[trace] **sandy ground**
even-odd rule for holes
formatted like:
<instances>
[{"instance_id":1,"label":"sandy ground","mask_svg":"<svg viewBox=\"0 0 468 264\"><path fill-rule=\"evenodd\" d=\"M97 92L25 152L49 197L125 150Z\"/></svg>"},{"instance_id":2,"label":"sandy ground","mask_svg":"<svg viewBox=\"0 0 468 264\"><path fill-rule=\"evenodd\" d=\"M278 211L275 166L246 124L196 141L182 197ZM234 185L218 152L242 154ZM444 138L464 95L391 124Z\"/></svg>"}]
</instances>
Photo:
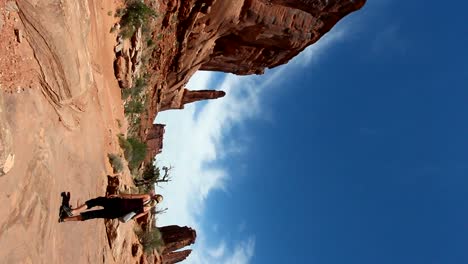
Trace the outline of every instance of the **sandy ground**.
<instances>
[{"instance_id":1,"label":"sandy ground","mask_svg":"<svg viewBox=\"0 0 468 264\"><path fill-rule=\"evenodd\" d=\"M15 164L9 173L0 177L0 263L121 263L111 255L103 220L96 220L79 223L57 223L61 191L70 191L73 205L94 197L104 195L107 180L106 175L112 173L106 154L119 151L116 139L117 134L125 130L118 125L117 119L124 120L120 96L120 90L114 76L113 67L115 36L108 32L116 19L107 13L114 11L117 4L111 0L83 0L80 7L75 2L50 0L42 1L45 7L57 10L57 14L49 14L50 20L40 29L34 21L44 23L43 16L31 17L41 10L37 1L17 0L18 9L9 7L13 2L0 0L0 113L0 122L3 128L10 130L12 137L11 148L15 155ZM25 19L31 19L37 34L42 34L49 49L44 51L40 41L28 35L32 28L25 27ZM17 40L14 29L19 29L24 35L20 44ZM90 27L74 31L74 25L81 24ZM46 63L52 63L53 72L45 68ZM21 14L23 6L26 11L29 4L32 8ZM82 47L77 49L74 43L81 43Z\"/></svg>"}]
</instances>

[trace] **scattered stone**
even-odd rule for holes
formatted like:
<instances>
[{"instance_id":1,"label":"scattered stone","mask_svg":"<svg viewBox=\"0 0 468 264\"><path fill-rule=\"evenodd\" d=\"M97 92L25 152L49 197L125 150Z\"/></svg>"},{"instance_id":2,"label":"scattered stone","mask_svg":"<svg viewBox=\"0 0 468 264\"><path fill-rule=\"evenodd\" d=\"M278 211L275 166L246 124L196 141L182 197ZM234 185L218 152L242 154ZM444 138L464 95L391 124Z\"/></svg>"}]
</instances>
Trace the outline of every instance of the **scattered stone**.
<instances>
[{"instance_id":1,"label":"scattered stone","mask_svg":"<svg viewBox=\"0 0 468 264\"><path fill-rule=\"evenodd\" d=\"M119 44L115 46L114 51L116 53L120 52L121 50L122 52L123 47L123 43L119 43Z\"/></svg>"},{"instance_id":2,"label":"scattered stone","mask_svg":"<svg viewBox=\"0 0 468 264\"><path fill-rule=\"evenodd\" d=\"M122 55L117 57L117 58L114 65L115 74L119 83L120 88L131 88L133 84L132 76L131 71L131 62L128 57L129 56L124 54Z\"/></svg>"},{"instance_id":3,"label":"scattered stone","mask_svg":"<svg viewBox=\"0 0 468 264\"><path fill-rule=\"evenodd\" d=\"M16 39L17 37L17 42L22 43L22 37L23 39L22 31L19 29L15 29L14 32L15 30Z\"/></svg>"},{"instance_id":4,"label":"scattered stone","mask_svg":"<svg viewBox=\"0 0 468 264\"><path fill-rule=\"evenodd\" d=\"M0 176L2 176L6 174L11 170L14 165L15 155L13 154L9 154L6 159L2 167L0 167Z\"/></svg>"},{"instance_id":5,"label":"scattered stone","mask_svg":"<svg viewBox=\"0 0 468 264\"><path fill-rule=\"evenodd\" d=\"M129 41L125 41L121 36L116 37L117 45L113 48L116 55L116 59L114 63L114 71L118 81L121 88L131 88L133 84L134 79L140 76L142 55L143 48L142 37L142 32L140 27Z\"/></svg>"}]
</instances>

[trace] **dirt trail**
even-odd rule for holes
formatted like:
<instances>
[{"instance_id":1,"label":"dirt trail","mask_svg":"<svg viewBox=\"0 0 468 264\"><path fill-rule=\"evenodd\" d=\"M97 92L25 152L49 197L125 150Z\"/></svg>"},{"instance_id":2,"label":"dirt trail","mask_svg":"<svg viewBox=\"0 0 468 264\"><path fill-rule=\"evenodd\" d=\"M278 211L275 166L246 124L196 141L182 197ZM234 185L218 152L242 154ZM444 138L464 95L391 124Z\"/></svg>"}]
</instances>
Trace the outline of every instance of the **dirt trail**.
<instances>
[{"instance_id":1,"label":"dirt trail","mask_svg":"<svg viewBox=\"0 0 468 264\"><path fill-rule=\"evenodd\" d=\"M24 0L10 1L0 0L0 124L0 128L8 131L12 138L11 142L0 140L0 150L9 147L15 155L14 167L5 175L0 177L0 256L1 263L114 263L102 220L79 223L57 223L58 209L61 201L60 192L71 191L73 204L104 194L107 174L111 173L106 154L118 150L116 135L124 130L117 125L117 119L124 120L118 85L113 73L113 48L115 36L108 32L114 22L114 17L107 14L115 8L114 1L68 1L50 0L44 1ZM23 34L21 44L17 40L17 29Z\"/></svg>"}]
</instances>

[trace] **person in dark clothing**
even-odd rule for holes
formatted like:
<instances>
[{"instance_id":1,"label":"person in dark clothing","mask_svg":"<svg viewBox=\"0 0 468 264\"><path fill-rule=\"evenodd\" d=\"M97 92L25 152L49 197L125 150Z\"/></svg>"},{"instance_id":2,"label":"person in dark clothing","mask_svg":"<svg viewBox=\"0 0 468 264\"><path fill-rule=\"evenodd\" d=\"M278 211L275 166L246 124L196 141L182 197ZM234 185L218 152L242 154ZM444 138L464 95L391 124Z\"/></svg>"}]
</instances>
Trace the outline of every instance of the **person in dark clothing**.
<instances>
[{"instance_id":1,"label":"person in dark clothing","mask_svg":"<svg viewBox=\"0 0 468 264\"><path fill-rule=\"evenodd\" d=\"M146 214L157 204L163 201L163 196L158 194L157 195L143 194L121 194L119 195L111 195L107 197L98 197L87 201L82 205L74 209L70 208L66 209L68 216L61 218L59 222L76 221L82 221L99 218L109 219L113 219L125 216L132 211L137 215L132 219L136 219ZM87 210L100 205L104 209L94 210Z\"/></svg>"}]
</instances>

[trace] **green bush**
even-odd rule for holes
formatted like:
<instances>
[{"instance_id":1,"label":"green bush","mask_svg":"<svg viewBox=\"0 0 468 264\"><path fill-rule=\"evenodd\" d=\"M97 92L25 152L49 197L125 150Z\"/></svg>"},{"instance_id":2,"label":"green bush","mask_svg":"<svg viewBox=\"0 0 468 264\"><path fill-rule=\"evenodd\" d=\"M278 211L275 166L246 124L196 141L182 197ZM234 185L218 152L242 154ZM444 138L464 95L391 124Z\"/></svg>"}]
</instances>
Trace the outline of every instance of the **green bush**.
<instances>
[{"instance_id":1,"label":"green bush","mask_svg":"<svg viewBox=\"0 0 468 264\"><path fill-rule=\"evenodd\" d=\"M108 154L109 162L110 162L113 169L114 173L118 173L122 171L123 167L123 164L121 159L118 155L114 154Z\"/></svg>"},{"instance_id":2,"label":"green bush","mask_svg":"<svg viewBox=\"0 0 468 264\"><path fill-rule=\"evenodd\" d=\"M155 164L151 163L148 163L145 167L144 172L143 170L142 178L146 180L153 180L155 181L159 179L160 175L160 168L153 165Z\"/></svg>"},{"instance_id":3,"label":"green bush","mask_svg":"<svg viewBox=\"0 0 468 264\"><path fill-rule=\"evenodd\" d=\"M135 138L128 138L127 141L131 144L132 148L132 156L130 160L128 160L129 162L129 167L131 170L135 169L139 167L143 161L146 155L147 149L147 145L144 143Z\"/></svg>"},{"instance_id":4,"label":"green bush","mask_svg":"<svg viewBox=\"0 0 468 264\"><path fill-rule=\"evenodd\" d=\"M148 39L146 45L147 43L147 47L149 47L153 45L154 44L155 44L153 40L154 39L149 38L151 39Z\"/></svg>"},{"instance_id":5,"label":"green bush","mask_svg":"<svg viewBox=\"0 0 468 264\"><path fill-rule=\"evenodd\" d=\"M151 229L147 231L137 230L136 233L142 245L145 252L150 252L154 250L155 249L160 253L164 246L164 242L162 236L162 235L158 228L154 227L151 227Z\"/></svg>"},{"instance_id":6,"label":"green bush","mask_svg":"<svg viewBox=\"0 0 468 264\"><path fill-rule=\"evenodd\" d=\"M133 152L133 148L131 144L127 141L123 135L124 134L121 134L117 137L119 137L119 143L120 147L124 150L124 155L127 160L130 160L132 156Z\"/></svg>"},{"instance_id":7,"label":"green bush","mask_svg":"<svg viewBox=\"0 0 468 264\"><path fill-rule=\"evenodd\" d=\"M126 9L121 13L121 19L120 23L121 27L121 33L124 38L130 38L135 33L136 29L147 23L150 17L156 17L156 13L152 9L145 5L142 1L135 0L133 1L128 1Z\"/></svg>"},{"instance_id":8,"label":"green bush","mask_svg":"<svg viewBox=\"0 0 468 264\"><path fill-rule=\"evenodd\" d=\"M135 84L133 88L133 94L136 95L140 94L142 90L146 87L147 84L145 79L144 77L140 77L135 80Z\"/></svg>"},{"instance_id":9,"label":"green bush","mask_svg":"<svg viewBox=\"0 0 468 264\"><path fill-rule=\"evenodd\" d=\"M132 94L132 90L130 89L121 89L121 93L122 99L126 99Z\"/></svg>"},{"instance_id":10,"label":"green bush","mask_svg":"<svg viewBox=\"0 0 468 264\"><path fill-rule=\"evenodd\" d=\"M135 138L130 138L126 139L122 136L124 135L119 135L119 144L124 151L125 158L127 159L130 170L132 171L140 166L144 159L146 155L147 149L147 145L144 143Z\"/></svg>"},{"instance_id":11,"label":"green bush","mask_svg":"<svg viewBox=\"0 0 468 264\"><path fill-rule=\"evenodd\" d=\"M125 89L121 89L122 98L125 99L126 99L131 95L133 99L133 97L137 97L143 90L146 86L147 85L146 80L144 77L140 77L135 80L135 85L134 83L133 87ZM134 101L133 105L130 107L134 107L136 106L137 108L136 110L141 110L138 108L143 106L136 105L138 101ZM132 108L128 110L135 111L135 109Z\"/></svg>"},{"instance_id":12,"label":"green bush","mask_svg":"<svg viewBox=\"0 0 468 264\"><path fill-rule=\"evenodd\" d=\"M142 113L144 110L144 106L142 102L134 100L132 100L127 103L124 108L124 112L127 114L136 113Z\"/></svg>"},{"instance_id":13,"label":"green bush","mask_svg":"<svg viewBox=\"0 0 468 264\"><path fill-rule=\"evenodd\" d=\"M159 167L155 167L153 163L147 163L141 175L135 175L134 183L138 188L141 194L142 193L149 193L150 191L154 191L154 188L155 184L160 177L160 171Z\"/></svg>"}]
</instances>

